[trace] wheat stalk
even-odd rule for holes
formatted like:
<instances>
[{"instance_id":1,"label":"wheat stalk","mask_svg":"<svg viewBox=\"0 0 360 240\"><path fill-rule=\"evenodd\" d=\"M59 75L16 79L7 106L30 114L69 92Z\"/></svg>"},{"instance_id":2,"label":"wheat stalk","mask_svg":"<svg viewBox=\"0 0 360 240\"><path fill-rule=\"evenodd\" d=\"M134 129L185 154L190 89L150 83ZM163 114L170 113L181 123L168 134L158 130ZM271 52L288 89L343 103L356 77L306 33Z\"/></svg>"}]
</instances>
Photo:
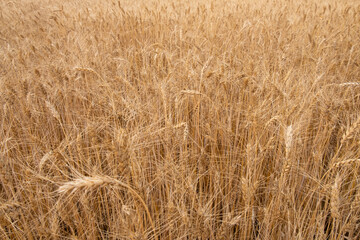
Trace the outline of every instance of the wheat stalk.
<instances>
[{"instance_id":1,"label":"wheat stalk","mask_svg":"<svg viewBox=\"0 0 360 240\"><path fill-rule=\"evenodd\" d=\"M356 86L354 87L359 86L360 86L360 83L358 82L346 82L344 83L338 84L338 86Z\"/></svg>"},{"instance_id":2,"label":"wheat stalk","mask_svg":"<svg viewBox=\"0 0 360 240\"><path fill-rule=\"evenodd\" d=\"M345 165L349 165L353 163L360 162L360 159L354 158L356 159L349 159L338 162L333 165L333 168L337 168Z\"/></svg>"},{"instance_id":3,"label":"wheat stalk","mask_svg":"<svg viewBox=\"0 0 360 240\"><path fill-rule=\"evenodd\" d=\"M286 128L285 137L285 142L286 154L286 158L289 158L289 156L292 144L293 136L293 130L292 125L290 125Z\"/></svg>"},{"instance_id":4,"label":"wheat stalk","mask_svg":"<svg viewBox=\"0 0 360 240\"><path fill-rule=\"evenodd\" d=\"M74 70L85 72L92 73L96 75L101 81L102 79L102 83L106 83L102 77L101 77L99 73L97 73L94 69L90 68L76 67L75 66Z\"/></svg>"},{"instance_id":5,"label":"wheat stalk","mask_svg":"<svg viewBox=\"0 0 360 240\"><path fill-rule=\"evenodd\" d=\"M238 224L242 217L243 216L239 215L234 217L227 223L231 226L235 226L234 225Z\"/></svg>"},{"instance_id":6,"label":"wheat stalk","mask_svg":"<svg viewBox=\"0 0 360 240\"><path fill-rule=\"evenodd\" d=\"M113 181L109 178L98 176L94 177L85 177L73 180L65 183L61 186L59 187L57 191L64 194L64 193L73 192L78 190L82 188L88 188L88 189L113 183L114 185L114 181Z\"/></svg>"},{"instance_id":7,"label":"wheat stalk","mask_svg":"<svg viewBox=\"0 0 360 240\"><path fill-rule=\"evenodd\" d=\"M45 101L46 105L46 106L50 111L53 117L56 118L59 122L60 120L60 115L56 109L53 104L52 105L49 101Z\"/></svg>"},{"instance_id":8,"label":"wheat stalk","mask_svg":"<svg viewBox=\"0 0 360 240\"><path fill-rule=\"evenodd\" d=\"M10 209L22 207L20 206L22 205L18 202L7 202L0 205L0 211L5 211Z\"/></svg>"},{"instance_id":9,"label":"wheat stalk","mask_svg":"<svg viewBox=\"0 0 360 240\"><path fill-rule=\"evenodd\" d=\"M360 193L359 188L356 192L353 202L351 204L351 210L356 213L358 213L360 210Z\"/></svg>"},{"instance_id":10,"label":"wheat stalk","mask_svg":"<svg viewBox=\"0 0 360 240\"><path fill-rule=\"evenodd\" d=\"M292 166L292 162L290 156L289 158L293 139L293 130L292 125L289 125L286 129L284 136L285 140L285 161L282 170L281 174L282 178L282 182L283 184L286 179L287 174L288 175L290 171Z\"/></svg>"},{"instance_id":11,"label":"wheat stalk","mask_svg":"<svg viewBox=\"0 0 360 240\"><path fill-rule=\"evenodd\" d=\"M357 130L360 126L360 117L358 117L356 121L349 127L343 135L341 140L341 144L343 144L348 141L352 139L355 135Z\"/></svg>"},{"instance_id":12,"label":"wheat stalk","mask_svg":"<svg viewBox=\"0 0 360 240\"><path fill-rule=\"evenodd\" d=\"M337 174L333 186L332 184L330 203L330 207L331 216L335 219L339 219L341 215L340 214L340 209L339 211L340 205L340 190L341 178L339 174Z\"/></svg>"},{"instance_id":13,"label":"wheat stalk","mask_svg":"<svg viewBox=\"0 0 360 240\"><path fill-rule=\"evenodd\" d=\"M201 95L203 94L198 91L194 90L183 90L179 93L183 94L194 95Z\"/></svg>"},{"instance_id":14,"label":"wheat stalk","mask_svg":"<svg viewBox=\"0 0 360 240\"><path fill-rule=\"evenodd\" d=\"M96 189L96 188L105 186L110 184L117 185L129 190L141 203L143 206L146 212L153 229L155 236L156 236L156 229L152 218L148 208L142 197L131 187L127 184L122 182L122 181L105 176L95 176L91 177L83 177L75 179L72 181L67 182L62 184L57 190L57 192L64 195L74 193L81 190L87 191L92 189Z\"/></svg>"},{"instance_id":15,"label":"wheat stalk","mask_svg":"<svg viewBox=\"0 0 360 240\"><path fill-rule=\"evenodd\" d=\"M53 155L53 151L52 150L48 152L41 158L41 159L39 163L39 167L40 171L41 171L44 164L50 159L51 159L52 155Z\"/></svg>"}]
</instances>

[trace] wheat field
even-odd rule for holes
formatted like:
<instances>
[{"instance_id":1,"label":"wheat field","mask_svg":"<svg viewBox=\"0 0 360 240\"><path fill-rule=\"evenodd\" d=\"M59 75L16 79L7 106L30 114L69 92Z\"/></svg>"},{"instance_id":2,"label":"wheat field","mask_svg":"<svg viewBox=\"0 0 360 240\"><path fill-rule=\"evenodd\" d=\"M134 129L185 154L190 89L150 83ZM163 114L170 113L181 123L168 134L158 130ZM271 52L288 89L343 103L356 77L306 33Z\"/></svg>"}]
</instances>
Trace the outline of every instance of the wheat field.
<instances>
[{"instance_id":1,"label":"wheat field","mask_svg":"<svg viewBox=\"0 0 360 240\"><path fill-rule=\"evenodd\" d=\"M309 0L299 1L289 0L231 1L221 0L172 1L168 0L107 1L4 0L0 5L0 239L289 239L360 239L360 3L356 1Z\"/></svg>"}]
</instances>

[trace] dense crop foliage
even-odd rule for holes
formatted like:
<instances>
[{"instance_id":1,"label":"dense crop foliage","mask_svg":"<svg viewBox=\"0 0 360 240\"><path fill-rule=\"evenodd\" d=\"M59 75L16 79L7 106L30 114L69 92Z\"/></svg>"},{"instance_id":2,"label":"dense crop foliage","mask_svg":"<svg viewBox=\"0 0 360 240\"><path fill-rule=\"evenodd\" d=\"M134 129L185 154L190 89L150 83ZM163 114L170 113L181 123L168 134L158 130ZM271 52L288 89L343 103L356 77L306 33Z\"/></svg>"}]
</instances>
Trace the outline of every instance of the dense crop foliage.
<instances>
[{"instance_id":1,"label":"dense crop foliage","mask_svg":"<svg viewBox=\"0 0 360 240\"><path fill-rule=\"evenodd\" d=\"M0 239L346 239L360 239L360 4L356 1L280 1L228 1L224 0L202 1L57 1L24 0L0 2Z\"/></svg>"}]
</instances>

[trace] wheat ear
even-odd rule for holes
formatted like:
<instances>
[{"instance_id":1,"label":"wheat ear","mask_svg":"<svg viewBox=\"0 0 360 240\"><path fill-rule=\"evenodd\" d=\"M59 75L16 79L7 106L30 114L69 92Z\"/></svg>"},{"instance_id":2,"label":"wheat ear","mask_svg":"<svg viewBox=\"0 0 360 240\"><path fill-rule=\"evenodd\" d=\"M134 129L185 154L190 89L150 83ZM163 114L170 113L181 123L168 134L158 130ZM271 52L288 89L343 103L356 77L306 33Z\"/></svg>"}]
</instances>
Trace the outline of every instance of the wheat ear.
<instances>
[{"instance_id":1,"label":"wheat ear","mask_svg":"<svg viewBox=\"0 0 360 240\"><path fill-rule=\"evenodd\" d=\"M339 209L340 203L340 189L341 179L339 174L337 174L333 185L331 191L330 207L331 216L335 219L339 219L340 217L340 213Z\"/></svg>"},{"instance_id":2,"label":"wheat ear","mask_svg":"<svg viewBox=\"0 0 360 240\"><path fill-rule=\"evenodd\" d=\"M358 118L346 131L342 137L341 142L341 144L343 144L348 141L352 139L354 136L356 132L356 131L360 126L360 117L358 117Z\"/></svg>"},{"instance_id":3,"label":"wheat ear","mask_svg":"<svg viewBox=\"0 0 360 240\"><path fill-rule=\"evenodd\" d=\"M283 166L281 175L283 177L287 176L289 172L291 169L292 163L290 157L289 157L292 144L293 136L293 130L292 125L290 125L286 128L285 137L284 135L285 141L285 162Z\"/></svg>"},{"instance_id":4,"label":"wheat ear","mask_svg":"<svg viewBox=\"0 0 360 240\"><path fill-rule=\"evenodd\" d=\"M129 190L141 203L143 206L149 219L150 223L153 228L155 239L157 239L156 234L156 229L152 218L148 208L145 202L141 196L131 187L127 184L119 180L104 176L96 176L92 177L84 177L76 179L72 181L67 182L58 188L58 193L60 193L65 194L70 192L73 193L81 189L85 189L87 190L101 186L108 185L110 184L117 185Z\"/></svg>"}]
</instances>

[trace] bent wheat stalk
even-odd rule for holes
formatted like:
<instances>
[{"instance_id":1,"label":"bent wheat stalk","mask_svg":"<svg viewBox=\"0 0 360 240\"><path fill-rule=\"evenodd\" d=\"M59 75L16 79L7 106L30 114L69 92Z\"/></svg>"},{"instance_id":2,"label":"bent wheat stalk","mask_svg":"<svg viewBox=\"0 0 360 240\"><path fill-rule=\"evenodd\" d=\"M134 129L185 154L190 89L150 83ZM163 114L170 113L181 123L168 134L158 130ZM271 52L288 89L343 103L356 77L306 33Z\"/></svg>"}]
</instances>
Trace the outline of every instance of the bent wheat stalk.
<instances>
[{"instance_id":1,"label":"bent wheat stalk","mask_svg":"<svg viewBox=\"0 0 360 240\"><path fill-rule=\"evenodd\" d=\"M79 189L86 188L94 188L105 185L110 184L112 184L120 186L130 191L140 202L143 206L146 212L154 232L155 238L156 240L157 238L156 229L152 218L148 208L145 202L139 194L132 188L127 184L122 182L122 181L105 176L95 176L93 177L86 177L78 178L72 181L67 182L58 188L57 192L61 194L65 194L70 192L72 193L79 190Z\"/></svg>"}]
</instances>

